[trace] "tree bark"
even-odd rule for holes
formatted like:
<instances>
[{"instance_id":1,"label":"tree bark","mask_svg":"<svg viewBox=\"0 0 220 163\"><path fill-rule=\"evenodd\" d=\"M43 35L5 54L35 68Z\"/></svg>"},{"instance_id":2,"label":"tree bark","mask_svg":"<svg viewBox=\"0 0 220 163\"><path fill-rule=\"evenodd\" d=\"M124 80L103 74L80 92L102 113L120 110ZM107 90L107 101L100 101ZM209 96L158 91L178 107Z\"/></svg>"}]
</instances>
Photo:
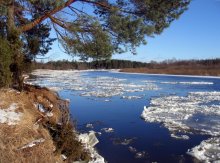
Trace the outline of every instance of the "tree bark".
<instances>
[{"instance_id":1,"label":"tree bark","mask_svg":"<svg viewBox=\"0 0 220 163\"><path fill-rule=\"evenodd\" d=\"M7 40L9 41L13 54L11 54L12 58L12 63L10 66L10 70L12 73L12 86L17 89L21 91L23 89L22 70L23 55L21 53L21 47L22 45L20 43L19 34L15 25L15 20L14 5L14 1L10 1L12 2L8 5L7 16Z\"/></svg>"},{"instance_id":2,"label":"tree bark","mask_svg":"<svg viewBox=\"0 0 220 163\"><path fill-rule=\"evenodd\" d=\"M13 2L14 4L13 0L9 5L7 9L8 9L7 12L7 36L9 40L12 33L15 28L14 12L14 6Z\"/></svg>"},{"instance_id":3,"label":"tree bark","mask_svg":"<svg viewBox=\"0 0 220 163\"><path fill-rule=\"evenodd\" d=\"M77 1L78 0L68 0L67 2L60 6L59 6L51 11L48 12L36 19L32 22L28 24L22 26L18 28L21 32L23 32L27 31L31 29L35 26L43 21L48 18L50 18L48 17L58 12L66 7L71 5L73 3Z\"/></svg>"}]
</instances>

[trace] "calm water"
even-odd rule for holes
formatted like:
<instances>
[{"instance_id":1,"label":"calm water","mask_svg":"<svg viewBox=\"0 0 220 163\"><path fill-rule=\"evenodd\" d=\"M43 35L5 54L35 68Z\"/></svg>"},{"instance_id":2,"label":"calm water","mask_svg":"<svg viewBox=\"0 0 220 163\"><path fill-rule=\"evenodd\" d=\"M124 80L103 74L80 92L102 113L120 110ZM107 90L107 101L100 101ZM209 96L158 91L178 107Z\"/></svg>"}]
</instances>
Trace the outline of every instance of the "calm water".
<instances>
[{"instance_id":1,"label":"calm water","mask_svg":"<svg viewBox=\"0 0 220 163\"><path fill-rule=\"evenodd\" d=\"M68 89L59 90L59 94L62 98L71 100L70 105L72 117L77 121L78 130L82 132L87 132L91 130L103 133L97 136L100 142L95 146L99 152L108 162L113 163L148 162L196 162L192 157L186 154L187 150L199 144L203 140L204 140L210 137L206 135L194 134L189 134L190 140L185 140L175 139L171 137L169 131L162 124L145 122L140 116L144 106L149 106L152 98L171 95L186 96L189 92L206 91L220 91L220 79L208 78L181 77L169 76L142 75L117 73L98 71L92 72L82 72L81 74L83 78L92 79L99 77L110 77L124 79L128 82L132 82L134 84L138 84L146 80L154 81L160 89L158 90L147 90L139 92L127 92L123 95L132 95L141 96L141 99L130 100L121 98L121 95L114 96L110 98L96 98L81 96L79 95L84 91L75 91ZM213 82L214 84L207 85L173 84L161 84L164 82ZM122 145L119 140L123 140L124 139L132 139L129 145ZM110 126L115 131L111 133L106 133L101 130L103 128L109 128ZM141 158L136 158L136 153L145 152L145 156ZM87 128L85 124L92 123L94 128ZM138 151L135 153L130 150L129 147L135 148ZM110 99L110 102L106 102L104 99ZM41 82L45 79L41 78Z\"/></svg>"}]
</instances>

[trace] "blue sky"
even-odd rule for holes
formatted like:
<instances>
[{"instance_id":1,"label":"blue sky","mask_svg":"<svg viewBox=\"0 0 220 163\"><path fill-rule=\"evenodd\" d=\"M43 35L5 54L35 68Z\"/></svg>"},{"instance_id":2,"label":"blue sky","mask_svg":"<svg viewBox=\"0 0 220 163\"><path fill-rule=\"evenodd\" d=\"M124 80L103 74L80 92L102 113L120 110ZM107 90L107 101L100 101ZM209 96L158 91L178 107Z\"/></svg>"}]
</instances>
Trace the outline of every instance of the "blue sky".
<instances>
[{"instance_id":1,"label":"blue sky","mask_svg":"<svg viewBox=\"0 0 220 163\"><path fill-rule=\"evenodd\" d=\"M113 55L113 59L122 59L139 61L148 62L152 60L157 61L161 61L167 59L199 59L216 58L220 58L220 0L192 0L188 10L177 20L172 23L170 27L165 30L161 35L155 36L155 38L147 38L148 45L137 47L137 55L133 55L129 53L126 53L118 55L117 54ZM73 58L68 55L62 52L62 48L59 47L57 42L55 42L52 47L52 50L48 54L49 60L58 60L67 59L72 60Z\"/></svg>"}]
</instances>

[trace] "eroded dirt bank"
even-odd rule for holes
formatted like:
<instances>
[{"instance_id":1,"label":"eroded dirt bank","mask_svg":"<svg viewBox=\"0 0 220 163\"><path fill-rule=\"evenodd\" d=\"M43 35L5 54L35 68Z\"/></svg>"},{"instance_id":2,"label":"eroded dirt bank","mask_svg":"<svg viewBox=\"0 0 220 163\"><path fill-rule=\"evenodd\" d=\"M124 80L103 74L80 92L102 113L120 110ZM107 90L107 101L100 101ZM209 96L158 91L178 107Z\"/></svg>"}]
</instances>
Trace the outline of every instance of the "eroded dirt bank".
<instances>
[{"instance_id":1,"label":"eroded dirt bank","mask_svg":"<svg viewBox=\"0 0 220 163\"><path fill-rule=\"evenodd\" d=\"M25 85L25 91L21 92L11 89L0 89L0 163L9 162L56 162L70 162L78 160L89 160L90 156L77 139L77 135L75 132L73 123L70 119L69 108L69 102L65 100L61 100L57 94L45 88L36 87L36 86Z\"/></svg>"}]
</instances>

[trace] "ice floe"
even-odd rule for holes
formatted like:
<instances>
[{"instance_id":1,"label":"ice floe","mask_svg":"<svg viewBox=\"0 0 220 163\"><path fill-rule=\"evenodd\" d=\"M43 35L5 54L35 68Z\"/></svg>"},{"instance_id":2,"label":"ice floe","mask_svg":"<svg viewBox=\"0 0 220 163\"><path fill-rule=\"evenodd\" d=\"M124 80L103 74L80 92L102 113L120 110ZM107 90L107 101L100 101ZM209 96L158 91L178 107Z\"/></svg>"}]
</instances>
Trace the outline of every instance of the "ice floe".
<instances>
[{"instance_id":1,"label":"ice floe","mask_svg":"<svg viewBox=\"0 0 220 163\"><path fill-rule=\"evenodd\" d=\"M13 103L8 107L10 108L4 109L0 108L0 123L5 123L9 125L16 125L20 120L23 114L24 113L18 112L16 112L16 110L18 107L19 106L15 103Z\"/></svg>"},{"instance_id":2,"label":"ice floe","mask_svg":"<svg viewBox=\"0 0 220 163\"><path fill-rule=\"evenodd\" d=\"M147 107L145 106L141 116L145 121L152 122L158 122L163 123L166 128L168 128L171 133L171 137L178 139L189 139L189 136L181 133L197 133L206 134L214 137L209 139L201 142L201 144L191 149L187 153L197 158L198 160L208 162L220 161L220 92L190 92L187 97L175 96L171 96L155 98L151 100L151 106Z\"/></svg>"},{"instance_id":3,"label":"ice floe","mask_svg":"<svg viewBox=\"0 0 220 163\"><path fill-rule=\"evenodd\" d=\"M135 99L140 99L144 97L140 96L122 96L122 99L126 99L130 100Z\"/></svg>"},{"instance_id":4,"label":"ice floe","mask_svg":"<svg viewBox=\"0 0 220 163\"><path fill-rule=\"evenodd\" d=\"M135 153L137 152L137 149L131 146L128 147L128 148L130 152Z\"/></svg>"},{"instance_id":5,"label":"ice floe","mask_svg":"<svg viewBox=\"0 0 220 163\"><path fill-rule=\"evenodd\" d=\"M181 139L188 140L189 138L189 136L187 135L177 135L173 133L172 132L171 137L172 137L176 139Z\"/></svg>"},{"instance_id":6,"label":"ice floe","mask_svg":"<svg viewBox=\"0 0 220 163\"><path fill-rule=\"evenodd\" d=\"M144 111L143 111L141 116L146 120L144 121L153 122L160 122L164 124L171 132L179 132L179 130L186 132L193 130L195 130L202 133L211 135L215 136L220 135L220 102L219 104L220 98L220 92L191 92L185 97L175 96L171 96L155 98L151 100L151 106L147 107L144 107Z\"/></svg>"},{"instance_id":7,"label":"ice floe","mask_svg":"<svg viewBox=\"0 0 220 163\"><path fill-rule=\"evenodd\" d=\"M91 156L91 161L90 159L89 163L105 163L105 162L104 158L100 155L98 153L95 149L96 148L94 148L97 143L99 143L99 142L96 136L95 137L95 133L94 131L90 131L92 132L81 134L79 135L78 138L82 143L83 144L85 149L89 152Z\"/></svg>"},{"instance_id":8,"label":"ice floe","mask_svg":"<svg viewBox=\"0 0 220 163\"><path fill-rule=\"evenodd\" d=\"M93 124L88 123L87 125L86 123L86 128L94 128L93 125Z\"/></svg>"},{"instance_id":9,"label":"ice floe","mask_svg":"<svg viewBox=\"0 0 220 163\"><path fill-rule=\"evenodd\" d=\"M101 98L109 98L104 102L109 102L111 97L116 96L122 96L126 93L139 92L154 90L158 90L159 88L155 83L151 82L142 82L142 84L138 83L139 84L128 81L127 80L127 79L112 77L103 76L97 77L90 77L86 75L84 71L72 71L44 70L37 70L32 73L32 75L34 75L38 77L34 80L30 79L26 83L36 84L41 86L45 86L49 88L57 91L62 90L66 90L77 91L80 96L92 97ZM130 99L129 97L126 99ZM134 99L136 98L131 98Z\"/></svg>"},{"instance_id":10,"label":"ice floe","mask_svg":"<svg viewBox=\"0 0 220 163\"><path fill-rule=\"evenodd\" d=\"M166 82L159 82L162 84L177 84L190 85L212 85L215 83L211 82L203 82L205 81L197 82L170 82L166 81L168 82L164 81Z\"/></svg>"},{"instance_id":11,"label":"ice floe","mask_svg":"<svg viewBox=\"0 0 220 163\"><path fill-rule=\"evenodd\" d=\"M128 149L131 153L134 153L134 157L137 159L146 158L148 155L149 154L145 151L138 151L135 147L129 146Z\"/></svg>"},{"instance_id":12,"label":"ice floe","mask_svg":"<svg viewBox=\"0 0 220 163\"><path fill-rule=\"evenodd\" d=\"M196 158L201 161L206 162L220 162L220 137L216 137L206 140L202 141L199 145L189 150L188 151L187 153L192 156Z\"/></svg>"},{"instance_id":13,"label":"ice floe","mask_svg":"<svg viewBox=\"0 0 220 163\"><path fill-rule=\"evenodd\" d=\"M135 156L135 158L144 158L146 156L146 152L144 151L140 151L142 152L137 152Z\"/></svg>"},{"instance_id":14,"label":"ice floe","mask_svg":"<svg viewBox=\"0 0 220 163\"><path fill-rule=\"evenodd\" d=\"M112 141L113 139L113 144L118 145L125 145L125 146L130 144L134 142L135 139L136 141L136 138L123 138L125 139L121 138L113 138Z\"/></svg>"},{"instance_id":15,"label":"ice floe","mask_svg":"<svg viewBox=\"0 0 220 163\"><path fill-rule=\"evenodd\" d=\"M101 130L107 133L111 133L115 131L114 130L113 128L102 128Z\"/></svg>"}]
</instances>

